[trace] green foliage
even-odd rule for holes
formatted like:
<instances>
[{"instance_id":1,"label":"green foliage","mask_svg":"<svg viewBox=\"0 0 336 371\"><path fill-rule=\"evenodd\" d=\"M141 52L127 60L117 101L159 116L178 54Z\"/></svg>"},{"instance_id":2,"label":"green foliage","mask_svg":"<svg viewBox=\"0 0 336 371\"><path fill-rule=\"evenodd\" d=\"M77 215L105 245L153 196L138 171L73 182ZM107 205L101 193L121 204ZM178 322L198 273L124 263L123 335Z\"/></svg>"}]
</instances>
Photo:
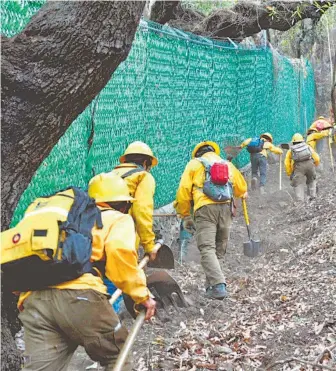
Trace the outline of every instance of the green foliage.
<instances>
[{"instance_id":1,"label":"green foliage","mask_svg":"<svg viewBox=\"0 0 336 371\"><path fill-rule=\"evenodd\" d=\"M188 8L189 7L199 11L204 14L208 15L215 10L225 8L229 8L234 6L238 1L239 0L216 0L212 1L198 0L183 0L183 5Z\"/></svg>"},{"instance_id":2,"label":"green foliage","mask_svg":"<svg viewBox=\"0 0 336 371\"><path fill-rule=\"evenodd\" d=\"M268 12L269 17L271 17L272 21L277 15L277 11L275 7L273 6L267 6L266 8Z\"/></svg>"},{"instance_id":3,"label":"green foliage","mask_svg":"<svg viewBox=\"0 0 336 371\"><path fill-rule=\"evenodd\" d=\"M330 8L334 6L336 5L330 2L329 1L324 4L320 4L316 1L314 1L314 5L317 9L317 11L321 12L323 14Z\"/></svg>"}]
</instances>

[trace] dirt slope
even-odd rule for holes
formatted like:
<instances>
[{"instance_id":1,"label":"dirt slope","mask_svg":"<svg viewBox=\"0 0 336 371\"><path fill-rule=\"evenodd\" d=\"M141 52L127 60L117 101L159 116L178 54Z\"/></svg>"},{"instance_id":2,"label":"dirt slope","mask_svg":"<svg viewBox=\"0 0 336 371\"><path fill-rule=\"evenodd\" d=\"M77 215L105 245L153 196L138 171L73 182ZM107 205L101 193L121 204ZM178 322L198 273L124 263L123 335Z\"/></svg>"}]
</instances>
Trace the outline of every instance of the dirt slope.
<instances>
[{"instance_id":1,"label":"dirt slope","mask_svg":"<svg viewBox=\"0 0 336 371\"><path fill-rule=\"evenodd\" d=\"M254 259L246 258L242 252L242 244L246 239L246 231L241 214L235 220L225 264L223 268L226 274L230 296L223 302L204 299L204 279L195 242L190 247L188 260L195 260L178 267L172 275L178 280L186 296L192 303L191 307L178 313L174 312L162 322L158 320L153 326L147 325L136 343L134 356L137 370L253 370L257 369L280 370L305 370L312 369L311 363L325 364L326 369L336 369L336 248L336 183L335 176L320 178L320 194L317 200L293 207L292 192L286 178L283 191L278 191L277 164L270 172L270 185L266 196L262 197L257 194L251 194L249 205L252 227L255 233L262 241L262 255ZM300 360L285 361L292 357Z\"/></svg>"},{"instance_id":2,"label":"dirt slope","mask_svg":"<svg viewBox=\"0 0 336 371\"><path fill-rule=\"evenodd\" d=\"M188 309L161 315L161 320L156 320L153 325L147 324L141 331L133 350L135 370L311 370L315 361L321 370L322 362L325 369L336 369L336 206L336 175L323 176L320 180L320 192L318 200L294 206L291 199L293 195L286 178L283 191L278 191L278 165L273 165L269 173L269 183L266 196L251 194L248 202L253 232L262 240L262 255L253 259L244 256L242 245L247 238L245 225L240 211L233 224L230 244L223 268L227 278L229 298L224 301L207 300L204 296L204 276L199 263L199 255L194 240L190 245L187 262L169 273L178 281L191 305ZM70 371L83 370L92 363L80 348L72 360ZM126 315L125 322L130 329L133 321ZM174 232L178 229L170 219Z\"/></svg>"}]
</instances>

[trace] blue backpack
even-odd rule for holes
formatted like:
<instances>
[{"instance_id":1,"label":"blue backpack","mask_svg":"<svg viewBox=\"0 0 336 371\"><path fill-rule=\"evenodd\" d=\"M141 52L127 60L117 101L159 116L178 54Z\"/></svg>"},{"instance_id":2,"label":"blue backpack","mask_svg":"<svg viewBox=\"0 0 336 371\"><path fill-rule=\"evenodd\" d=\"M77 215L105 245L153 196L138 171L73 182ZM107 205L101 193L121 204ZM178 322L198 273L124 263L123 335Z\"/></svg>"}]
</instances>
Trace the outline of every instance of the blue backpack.
<instances>
[{"instance_id":1,"label":"blue backpack","mask_svg":"<svg viewBox=\"0 0 336 371\"><path fill-rule=\"evenodd\" d=\"M260 137L253 137L251 141L247 146L247 151L250 153L260 153L263 149L264 144L264 140L259 138Z\"/></svg>"}]
</instances>

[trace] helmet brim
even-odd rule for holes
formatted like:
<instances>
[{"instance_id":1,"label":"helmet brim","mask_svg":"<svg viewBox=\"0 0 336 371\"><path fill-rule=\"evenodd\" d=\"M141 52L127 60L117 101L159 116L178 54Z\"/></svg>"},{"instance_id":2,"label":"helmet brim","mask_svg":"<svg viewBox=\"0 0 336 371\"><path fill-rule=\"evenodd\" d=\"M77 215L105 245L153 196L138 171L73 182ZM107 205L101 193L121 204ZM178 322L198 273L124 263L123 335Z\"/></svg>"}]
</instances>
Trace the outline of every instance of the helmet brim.
<instances>
[{"instance_id":1,"label":"helmet brim","mask_svg":"<svg viewBox=\"0 0 336 371\"><path fill-rule=\"evenodd\" d=\"M208 145L212 147L217 155L220 155L220 148L216 142L210 141L205 141L196 145L192 152L192 158L195 158L197 151L201 148Z\"/></svg>"},{"instance_id":2,"label":"helmet brim","mask_svg":"<svg viewBox=\"0 0 336 371\"><path fill-rule=\"evenodd\" d=\"M157 166L158 164L158 159L154 156L145 155L151 158L152 160L152 167ZM126 161L126 156L128 155L122 155L119 159L120 163L125 163ZM145 154L139 153L131 153L134 154L139 154L143 155Z\"/></svg>"},{"instance_id":3,"label":"helmet brim","mask_svg":"<svg viewBox=\"0 0 336 371\"><path fill-rule=\"evenodd\" d=\"M94 200L97 202L129 202L133 203L135 200L136 199L130 196L125 196L121 195L119 196L113 197L113 199L109 199L107 201L106 198L99 198L99 197Z\"/></svg>"}]
</instances>

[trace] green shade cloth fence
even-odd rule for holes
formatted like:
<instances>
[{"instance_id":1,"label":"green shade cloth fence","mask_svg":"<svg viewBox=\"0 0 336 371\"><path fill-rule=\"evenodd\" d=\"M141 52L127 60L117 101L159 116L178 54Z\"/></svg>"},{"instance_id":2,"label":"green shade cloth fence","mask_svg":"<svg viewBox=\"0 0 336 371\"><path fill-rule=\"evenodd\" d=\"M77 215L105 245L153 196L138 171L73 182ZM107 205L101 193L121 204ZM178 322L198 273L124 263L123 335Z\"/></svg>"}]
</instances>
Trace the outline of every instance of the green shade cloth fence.
<instances>
[{"instance_id":1,"label":"green shade cloth fence","mask_svg":"<svg viewBox=\"0 0 336 371\"><path fill-rule=\"evenodd\" d=\"M212 140L218 142L222 148L227 145L237 145L245 138L269 131L274 135L275 143L288 142L295 131L303 133L315 116L314 76L311 65L306 60L291 60L268 48L250 48L219 42L142 20L140 24L130 53L126 61L119 66L106 86L95 99L72 124L38 169L29 186L22 196L14 215L12 224L17 224L29 203L38 196L49 194L71 185L85 187L94 174L110 170L117 164L119 157L130 142L141 139L151 146L160 163L152 172L158 183L155 198L156 208L173 201L180 177L195 145L202 140ZM7 36L12 36L21 31L34 13L43 5L43 1L6 1L1 3L1 33ZM248 152L243 150L234 163L241 168L249 162ZM87 144L93 130L93 141L91 147Z\"/></svg>"}]
</instances>

